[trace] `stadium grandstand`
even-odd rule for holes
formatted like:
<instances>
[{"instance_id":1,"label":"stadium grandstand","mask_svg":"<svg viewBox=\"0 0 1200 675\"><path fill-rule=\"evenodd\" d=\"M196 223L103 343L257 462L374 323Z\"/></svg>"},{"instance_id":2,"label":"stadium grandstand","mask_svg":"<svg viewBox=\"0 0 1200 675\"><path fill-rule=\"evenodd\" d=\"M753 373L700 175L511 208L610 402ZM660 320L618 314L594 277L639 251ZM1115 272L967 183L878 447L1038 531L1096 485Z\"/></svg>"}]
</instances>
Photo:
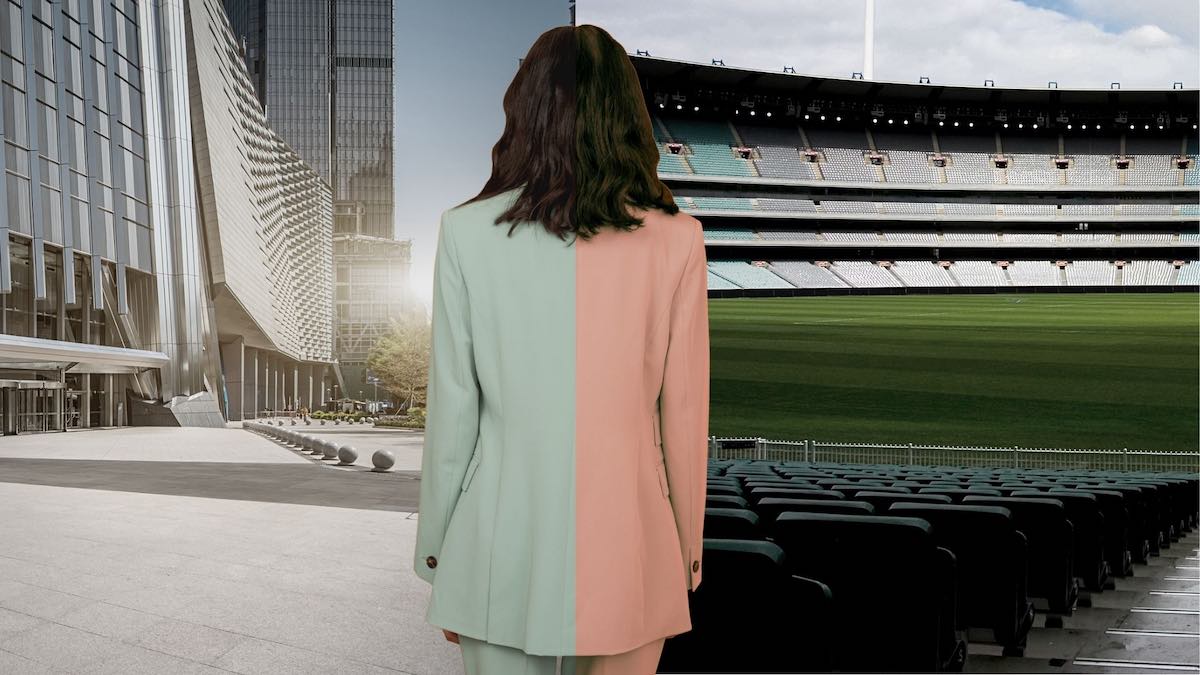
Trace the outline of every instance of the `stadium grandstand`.
<instances>
[{"instance_id":1,"label":"stadium grandstand","mask_svg":"<svg viewBox=\"0 0 1200 675\"><path fill-rule=\"evenodd\" d=\"M700 218L705 225L712 295L1031 291L1196 290L1199 277L1197 247L1200 243L1200 151L1197 146L1197 91L1020 90L883 83L742 70L636 56L660 149L660 174L675 193L682 209Z\"/></svg>"},{"instance_id":2,"label":"stadium grandstand","mask_svg":"<svg viewBox=\"0 0 1200 675\"><path fill-rule=\"evenodd\" d=\"M1196 90L1037 90L919 85L762 72L635 56L660 151L659 172L682 208L704 224L710 297L966 293L1196 291L1200 280L1200 180ZM658 672L1155 672L1196 669L1197 509L1200 492L1194 453L1177 453L1179 464L1157 465L1103 464L1112 457L1073 450L1035 455L1046 465L1022 464L1017 450L950 448L931 462L915 458L913 444L890 446L901 459L878 461L878 445L823 457L809 440L792 460L764 452L764 439L712 439L705 519L705 581L692 595L693 630L668 641Z\"/></svg>"}]
</instances>

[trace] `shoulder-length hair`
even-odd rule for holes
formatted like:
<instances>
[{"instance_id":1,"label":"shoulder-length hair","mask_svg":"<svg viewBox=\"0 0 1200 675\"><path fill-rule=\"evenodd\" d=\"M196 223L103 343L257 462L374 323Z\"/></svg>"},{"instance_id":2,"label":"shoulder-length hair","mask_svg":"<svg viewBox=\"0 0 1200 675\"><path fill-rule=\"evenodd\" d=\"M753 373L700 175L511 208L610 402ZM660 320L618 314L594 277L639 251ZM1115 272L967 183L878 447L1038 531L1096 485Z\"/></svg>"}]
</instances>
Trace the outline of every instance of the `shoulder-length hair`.
<instances>
[{"instance_id":1,"label":"shoulder-length hair","mask_svg":"<svg viewBox=\"0 0 1200 675\"><path fill-rule=\"evenodd\" d=\"M533 43L504 96L505 129L492 151L492 173L481 192L463 205L520 189L510 207L496 218L495 224L510 222L509 236L520 222L537 222L562 240L570 233L587 240L605 226L628 230L641 226L642 219L631 214L630 208L659 209L671 215L679 211L670 191L657 176L659 154L638 76L624 48L601 28L591 25L557 27L544 33Z\"/></svg>"}]
</instances>

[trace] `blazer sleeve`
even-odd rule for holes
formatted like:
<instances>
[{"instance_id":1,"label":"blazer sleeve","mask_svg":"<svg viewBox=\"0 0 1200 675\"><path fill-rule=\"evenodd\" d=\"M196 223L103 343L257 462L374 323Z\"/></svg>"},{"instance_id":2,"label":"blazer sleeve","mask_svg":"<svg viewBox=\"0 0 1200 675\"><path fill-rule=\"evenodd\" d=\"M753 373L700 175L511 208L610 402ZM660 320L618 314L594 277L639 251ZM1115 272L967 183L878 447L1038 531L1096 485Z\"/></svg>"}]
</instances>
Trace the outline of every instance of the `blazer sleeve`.
<instances>
[{"instance_id":1,"label":"blazer sleeve","mask_svg":"<svg viewBox=\"0 0 1200 675\"><path fill-rule=\"evenodd\" d=\"M709 404L709 334L707 284L707 264L701 227L697 221L686 264L670 310L668 344L660 403L662 442L670 497L677 526L689 591L699 586L702 574L703 527L707 482Z\"/></svg>"},{"instance_id":2,"label":"blazer sleeve","mask_svg":"<svg viewBox=\"0 0 1200 675\"><path fill-rule=\"evenodd\" d=\"M435 258L427 395L427 411L420 479L418 524L413 567L420 578L433 584L437 563L451 516L460 496L461 486L476 445L479 429L480 392L475 366L467 293L451 229L447 225L447 215L443 214L439 229Z\"/></svg>"}]
</instances>

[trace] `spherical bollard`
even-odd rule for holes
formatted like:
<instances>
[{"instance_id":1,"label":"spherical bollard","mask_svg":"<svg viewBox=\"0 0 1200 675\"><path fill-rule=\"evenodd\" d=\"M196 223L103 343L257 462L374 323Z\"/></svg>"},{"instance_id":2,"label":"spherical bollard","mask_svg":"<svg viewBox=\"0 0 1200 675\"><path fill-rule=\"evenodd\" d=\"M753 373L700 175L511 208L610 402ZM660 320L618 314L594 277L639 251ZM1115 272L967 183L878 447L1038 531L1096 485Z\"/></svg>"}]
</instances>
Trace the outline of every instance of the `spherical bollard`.
<instances>
[{"instance_id":1,"label":"spherical bollard","mask_svg":"<svg viewBox=\"0 0 1200 675\"><path fill-rule=\"evenodd\" d=\"M326 420L322 419L321 421L320 419L320 423L323 427L326 423Z\"/></svg>"},{"instance_id":2,"label":"spherical bollard","mask_svg":"<svg viewBox=\"0 0 1200 675\"><path fill-rule=\"evenodd\" d=\"M293 417L290 422L292 426L295 426L297 423L295 419Z\"/></svg>"},{"instance_id":3,"label":"spherical bollard","mask_svg":"<svg viewBox=\"0 0 1200 675\"><path fill-rule=\"evenodd\" d=\"M313 455L319 457L329 457L331 452L336 455L337 444L335 442L328 440L322 440L314 449Z\"/></svg>"},{"instance_id":4,"label":"spherical bollard","mask_svg":"<svg viewBox=\"0 0 1200 675\"><path fill-rule=\"evenodd\" d=\"M343 466L354 464L358 457L358 452L355 448L348 446L342 446L337 452L337 456L339 460L339 465Z\"/></svg>"},{"instance_id":5,"label":"spherical bollard","mask_svg":"<svg viewBox=\"0 0 1200 675\"><path fill-rule=\"evenodd\" d=\"M389 472L395 463L395 457L389 450L380 450L373 453L372 461L375 468L373 470L377 472Z\"/></svg>"},{"instance_id":6,"label":"spherical bollard","mask_svg":"<svg viewBox=\"0 0 1200 675\"><path fill-rule=\"evenodd\" d=\"M339 451L339 447L334 443L330 442L325 445L323 449L323 458L326 460L333 460L337 458Z\"/></svg>"}]
</instances>

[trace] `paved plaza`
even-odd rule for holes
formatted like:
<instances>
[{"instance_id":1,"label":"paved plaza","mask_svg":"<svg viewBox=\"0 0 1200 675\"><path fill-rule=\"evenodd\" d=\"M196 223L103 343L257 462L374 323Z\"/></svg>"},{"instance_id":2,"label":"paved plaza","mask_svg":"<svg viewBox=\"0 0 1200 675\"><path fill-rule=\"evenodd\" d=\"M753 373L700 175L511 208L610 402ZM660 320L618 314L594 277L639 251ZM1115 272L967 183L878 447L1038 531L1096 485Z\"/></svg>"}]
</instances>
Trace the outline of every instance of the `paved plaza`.
<instances>
[{"instance_id":1,"label":"paved plaza","mask_svg":"<svg viewBox=\"0 0 1200 675\"><path fill-rule=\"evenodd\" d=\"M0 673L463 673L459 649L423 620L430 588L411 571L421 445L419 431L316 426L313 432L347 440L361 451L355 467L335 468L241 428L134 428L0 438L0 657ZM368 470L375 449L391 449L401 470L383 474Z\"/></svg>"}]
</instances>

